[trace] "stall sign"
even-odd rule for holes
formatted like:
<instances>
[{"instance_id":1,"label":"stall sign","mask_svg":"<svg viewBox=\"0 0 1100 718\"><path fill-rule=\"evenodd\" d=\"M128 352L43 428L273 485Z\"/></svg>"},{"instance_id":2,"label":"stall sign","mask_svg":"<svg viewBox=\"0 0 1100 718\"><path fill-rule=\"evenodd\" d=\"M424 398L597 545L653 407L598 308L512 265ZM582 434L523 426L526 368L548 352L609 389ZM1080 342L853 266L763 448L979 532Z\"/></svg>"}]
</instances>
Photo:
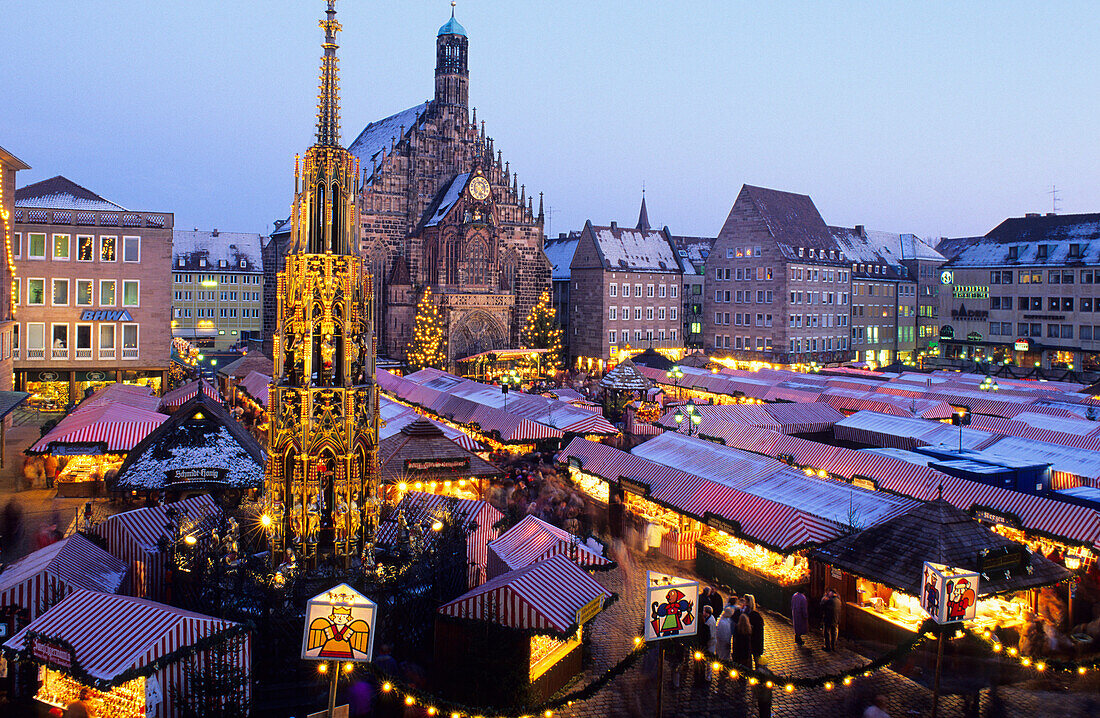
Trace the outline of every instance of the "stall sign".
<instances>
[{"instance_id":1,"label":"stall sign","mask_svg":"<svg viewBox=\"0 0 1100 718\"><path fill-rule=\"evenodd\" d=\"M1018 517L986 508L980 508L975 506L971 510L972 515L978 520L993 524L1006 525L1016 528L1021 528L1021 523Z\"/></svg>"},{"instance_id":2,"label":"stall sign","mask_svg":"<svg viewBox=\"0 0 1100 718\"><path fill-rule=\"evenodd\" d=\"M93 443L67 443L63 444L50 442L50 453L57 456L100 455L106 453L104 450L105 445L101 442Z\"/></svg>"},{"instance_id":3,"label":"stall sign","mask_svg":"<svg viewBox=\"0 0 1100 718\"><path fill-rule=\"evenodd\" d=\"M1014 347L1015 351L1027 352L1030 351L1030 343L1028 339L1017 339L1014 343Z\"/></svg>"},{"instance_id":4,"label":"stall sign","mask_svg":"<svg viewBox=\"0 0 1100 718\"><path fill-rule=\"evenodd\" d=\"M858 477L854 476L851 482L853 486L874 491L878 488L876 483L874 480L864 477Z\"/></svg>"},{"instance_id":5,"label":"stall sign","mask_svg":"<svg viewBox=\"0 0 1100 718\"><path fill-rule=\"evenodd\" d=\"M146 678L145 685L145 700L146 714L147 718L152 718L156 712L156 708L163 700L163 692L161 684L156 675L151 675Z\"/></svg>"},{"instance_id":6,"label":"stall sign","mask_svg":"<svg viewBox=\"0 0 1100 718\"><path fill-rule=\"evenodd\" d=\"M625 490L640 496L646 496L649 492L649 486L642 482L629 479L621 476L619 482L621 487Z\"/></svg>"},{"instance_id":7,"label":"stall sign","mask_svg":"<svg viewBox=\"0 0 1100 718\"><path fill-rule=\"evenodd\" d=\"M372 660L377 608L377 604L346 584L341 584L313 597L307 602L301 656L303 660L359 662L368 662Z\"/></svg>"},{"instance_id":8,"label":"stall sign","mask_svg":"<svg viewBox=\"0 0 1100 718\"><path fill-rule=\"evenodd\" d=\"M228 475L228 469L223 468L203 467L196 467L192 468L171 469L164 472L168 483L187 482L224 482Z\"/></svg>"},{"instance_id":9,"label":"stall sign","mask_svg":"<svg viewBox=\"0 0 1100 718\"><path fill-rule=\"evenodd\" d=\"M931 562L924 562L921 585L920 606L932 619L941 624L968 620L972 620L976 613L976 602L979 586L979 573Z\"/></svg>"},{"instance_id":10,"label":"stall sign","mask_svg":"<svg viewBox=\"0 0 1100 718\"><path fill-rule=\"evenodd\" d=\"M939 337L942 339L950 339L954 338L954 328L950 325L942 325L940 328Z\"/></svg>"},{"instance_id":11,"label":"stall sign","mask_svg":"<svg viewBox=\"0 0 1100 718\"><path fill-rule=\"evenodd\" d=\"M602 610L604 596L601 594L594 599L583 606L576 611L575 619L578 626L584 625Z\"/></svg>"},{"instance_id":12,"label":"stall sign","mask_svg":"<svg viewBox=\"0 0 1100 718\"><path fill-rule=\"evenodd\" d=\"M73 654L72 650L60 644L43 637L34 637L31 646L32 655L41 662L63 669L71 669L73 664Z\"/></svg>"},{"instance_id":13,"label":"stall sign","mask_svg":"<svg viewBox=\"0 0 1100 718\"><path fill-rule=\"evenodd\" d=\"M996 548L984 550L978 553L978 572L987 576L996 573L1003 573L1010 576L1020 574L1029 563L1023 547L1015 547L1004 546Z\"/></svg>"},{"instance_id":14,"label":"stall sign","mask_svg":"<svg viewBox=\"0 0 1100 718\"><path fill-rule=\"evenodd\" d=\"M98 321L121 322L132 322L133 319L128 310L83 310L80 315L80 321Z\"/></svg>"},{"instance_id":15,"label":"stall sign","mask_svg":"<svg viewBox=\"0 0 1100 718\"><path fill-rule=\"evenodd\" d=\"M470 468L470 461L469 457L458 457L456 458L422 459L407 459L405 462L405 470L411 472L452 471L464 470Z\"/></svg>"},{"instance_id":16,"label":"stall sign","mask_svg":"<svg viewBox=\"0 0 1100 718\"><path fill-rule=\"evenodd\" d=\"M648 641L695 636L698 628L698 604L699 582L651 571L647 571L647 613L645 623L645 639Z\"/></svg>"},{"instance_id":17,"label":"stall sign","mask_svg":"<svg viewBox=\"0 0 1100 718\"><path fill-rule=\"evenodd\" d=\"M738 522L713 515L709 515L705 518L708 526L732 535L739 535L743 532Z\"/></svg>"}]
</instances>

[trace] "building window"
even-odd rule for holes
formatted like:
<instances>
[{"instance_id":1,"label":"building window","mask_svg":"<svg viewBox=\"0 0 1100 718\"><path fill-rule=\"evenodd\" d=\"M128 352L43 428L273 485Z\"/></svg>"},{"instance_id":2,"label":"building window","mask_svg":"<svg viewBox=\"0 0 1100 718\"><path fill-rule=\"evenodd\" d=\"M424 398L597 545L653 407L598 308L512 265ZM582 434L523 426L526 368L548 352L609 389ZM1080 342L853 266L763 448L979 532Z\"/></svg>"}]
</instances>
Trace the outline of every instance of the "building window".
<instances>
[{"instance_id":1,"label":"building window","mask_svg":"<svg viewBox=\"0 0 1100 718\"><path fill-rule=\"evenodd\" d=\"M77 235L77 261L86 262L90 262L94 260L94 237L90 235Z\"/></svg>"},{"instance_id":2,"label":"building window","mask_svg":"<svg viewBox=\"0 0 1100 718\"><path fill-rule=\"evenodd\" d=\"M117 238L113 236L100 236L100 261L105 262L113 262L117 261L116 250Z\"/></svg>"},{"instance_id":3,"label":"building window","mask_svg":"<svg viewBox=\"0 0 1100 718\"><path fill-rule=\"evenodd\" d=\"M662 321L665 320L666 316L666 312L665 308L662 307L658 309L658 320Z\"/></svg>"},{"instance_id":4,"label":"building window","mask_svg":"<svg viewBox=\"0 0 1100 718\"><path fill-rule=\"evenodd\" d=\"M609 307L609 320L614 321L617 319L617 307Z\"/></svg>"},{"instance_id":5,"label":"building window","mask_svg":"<svg viewBox=\"0 0 1100 718\"><path fill-rule=\"evenodd\" d=\"M669 290L671 298L677 298L678 286L674 284L670 286ZM692 293L697 294L701 293L702 285L696 285L693 289L699 290Z\"/></svg>"},{"instance_id":6,"label":"building window","mask_svg":"<svg viewBox=\"0 0 1100 718\"><path fill-rule=\"evenodd\" d=\"M42 233L30 233L28 236L28 251L27 256L31 259L44 259L46 252L46 235Z\"/></svg>"},{"instance_id":7,"label":"building window","mask_svg":"<svg viewBox=\"0 0 1100 718\"><path fill-rule=\"evenodd\" d=\"M609 284L609 297L617 297L617 293L618 285L616 284Z\"/></svg>"},{"instance_id":8,"label":"building window","mask_svg":"<svg viewBox=\"0 0 1100 718\"><path fill-rule=\"evenodd\" d=\"M116 305L116 280L100 280L100 292L99 305L108 307Z\"/></svg>"},{"instance_id":9,"label":"building window","mask_svg":"<svg viewBox=\"0 0 1100 718\"><path fill-rule=\"evenodd\" d=\"M92 325L88 324L77 324L75 328L75 359L80 360L92 360Z\"/></svg>"},{"instance_id":10,"label":"building window","mask_svg":"<svg viewBox=\"0 0 1100 718\"><path fill-rule=\"evenodd\" d=\"M662 284L658 286L658 298L665 298L667 291L666 285Z\"/></svg>"},{"instance_id":11,"label":"building window","mask_svg":"<svg viewBox=\"0 0 1100 718\"><path fill-rule=\"evenodd\" d=\"M650 284L646 284L646 295L649 299L654 297L654 285Z\"/></svg>"},{"instance_id":12,"label":"building window","mask_svg":"<svg viewBox=\"0 0 1100 718\"><path fill-rule=\"evenodd\" d=\"M55 324L51 325L51 357L54 359L68 359L69 333L69 326L66 322L65 324Z\"/></svg>"},{"instance_id":13,"label":"building window","mask_svg":"<svg viewBox=\"0 0 1100 718\"><path fill-rule=\"evenodd\" d=\"M44 305L44 291L45 279L28 279L27 304L33 306L37 306Z\"/></svg>"},{"instance_id":14,"label":"building window","mask_svg":"<svg viewBox=\"0 0 1100 718\"><path fill-rule=\"evenodd\" d=\"M55 234L53 237L53 259L67 262L70 258L70 236L65 234Z\"/></svg>"},{"instance_id":15,"label":"building window","mask_svg":"<svg viewBox=\"0 0 1100 718\"><path fill-rule=\"evenodd\" d=\"M91 306L93 303L93 280L76 280L76 304L80 306Z\"/></svg>"},{"instance_id":16,"label":"building window","mask_svg":"<svg viewBox=\"0 0 1100 718\"><path fill-rule=\"evenodd\" d=\"M45 359L45 323L27 323L27 359Z\"/></svg>"},{"instance_id":17,"label":"building window","mask_svg":"<svg viewBox=\"0 0 1100 718\"><path fill-rule=\"evenodd\" d=\"M140 262L140 249L141 237L127 236L123 238L124 245L123 250L123 262L134 263Z\"/></svg>"},{"instance_id":18,"label":"building window","mask_svg":"<svg viewBox=\"0 0 1100 718\"><path fill-rule=\"evenodd\" d=\"M13 255L16 259L21 258L21 233L13 233L12 238L12 245Z\"/></svg>"},{"instance_id":19,"label":"building window","mask_svg":"<svg viewBox=\"0 0 1100 718\"><path fill-rule=\"evenodd\" d=\"M673 307L669 309L670 315L670 320L677 320L678 316L678 311L676 307Z\"/></svg>"},{"instance_id":20,"label":"building window","mask_svg":"<svg viewBox=\"0 0 1100 718\"><path fill-rule=\"evenodd\" d=\"M616 342L616 331L614 330L610 330L609 333L609 343L611 344L615 344Z\"/></svg>"},{"instance_id":21,"label":"building window","mask_svg":"<svg viewBox=\"0 0 1100 718\"><path fill-rule=\"evenodd\" d=\"M123 289L122 306L135 307L139 306L139 280L123 280Z\"/></svg>"},{"instance_id":22,"label":"building window","mask_svg":"<svg viewBox=\"0 0 1100 718\"><path fill-rule=\"evenodd\" d=\"M57 306L67 306L69 303L69 279L58 279L56 278L52 280L52 305Z\"/></svg>"},{"instance_id":23,"label":"building window","mask_svg":"<svg viewBox=\"0 0 1100 718\"><path fill-rule=\"evenodd\" d=\"M138 344L139 326L136 324L122 324L122 359L138 359Z\"/></svg>"},{"instance_id":24,"label":"building window","mask_svg":"<svg viewBox=\"0 0 1100 718\"><path fill-rule=\"evenodd\" d=\"M651 307L647 307L646 310L646 320L651 321L653 320L654 316L653 308Z\"/></svg>"}]
</instances>

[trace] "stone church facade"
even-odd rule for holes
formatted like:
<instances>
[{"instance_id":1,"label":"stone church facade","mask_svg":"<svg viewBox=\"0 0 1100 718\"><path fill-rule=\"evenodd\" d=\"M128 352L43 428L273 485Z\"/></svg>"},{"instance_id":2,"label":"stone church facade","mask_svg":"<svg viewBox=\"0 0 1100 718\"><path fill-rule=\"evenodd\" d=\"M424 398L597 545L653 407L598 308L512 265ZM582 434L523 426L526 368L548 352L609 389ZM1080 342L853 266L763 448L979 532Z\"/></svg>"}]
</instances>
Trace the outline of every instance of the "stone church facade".
<instances>
[{"instance_id":1,"label":"stone church facade","mask_svg":"<svg viewBox=\"0 0 1100 718\"><path fill-rule=\"evenodd\" d=\"M543 214L541 194L538 208L484 129L469 112L468 37L454 16L438 33L434 99L368 125L348 148L360 161L364 179L360 197L360 249L375 284L377 326L381 350L392 359L403 359L415 323L416 303L429 286L446 323L450 362L484 351L518 346L520 327L541 293L550 289L550 266L543 251Z\"/></svg>"}]
</instances>

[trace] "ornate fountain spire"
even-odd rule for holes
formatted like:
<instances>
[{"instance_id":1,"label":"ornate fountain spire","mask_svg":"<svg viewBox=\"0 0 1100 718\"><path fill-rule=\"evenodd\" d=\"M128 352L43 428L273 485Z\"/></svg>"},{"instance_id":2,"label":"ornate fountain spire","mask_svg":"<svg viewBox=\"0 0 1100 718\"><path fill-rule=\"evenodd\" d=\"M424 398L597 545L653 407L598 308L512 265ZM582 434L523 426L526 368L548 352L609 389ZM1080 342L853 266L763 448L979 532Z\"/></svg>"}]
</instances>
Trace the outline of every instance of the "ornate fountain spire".
<instances>
[{"instance_id":1,"label":"ornate fountain spire","mask_svg":"<svg viewBox=\"0 0 1100 718\"><path fill-rule=\"evenodd\" d=\"M339 84L336 33L343 28L336 19L335 0L328 0L325 20L319 21L320 26L325 32L325 39L322 45L324 52L321 60L320 85L318 98L317 127L317 144L321 146L339 146Z\"/></svg>"}]
</instances>

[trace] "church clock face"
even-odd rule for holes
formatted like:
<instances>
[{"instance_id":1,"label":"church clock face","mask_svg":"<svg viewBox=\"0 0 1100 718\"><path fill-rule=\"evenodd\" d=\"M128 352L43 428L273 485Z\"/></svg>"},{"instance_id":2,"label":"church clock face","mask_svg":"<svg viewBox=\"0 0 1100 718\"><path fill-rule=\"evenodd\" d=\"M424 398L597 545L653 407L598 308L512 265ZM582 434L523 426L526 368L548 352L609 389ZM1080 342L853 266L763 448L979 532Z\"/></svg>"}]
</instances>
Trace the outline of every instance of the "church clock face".
<instances>
[{"instance_id":1,"label":"church clock face","mask_svg":"<svg viewBox=\"0 0 1100 718\"><path fill-rule=\"evenodd\" d=\"M483 177L478 176L471 181L469 190L472 198L478 201L483 201L489 197L491 189L487 180Z\"/></svg>"}]
</instances>

